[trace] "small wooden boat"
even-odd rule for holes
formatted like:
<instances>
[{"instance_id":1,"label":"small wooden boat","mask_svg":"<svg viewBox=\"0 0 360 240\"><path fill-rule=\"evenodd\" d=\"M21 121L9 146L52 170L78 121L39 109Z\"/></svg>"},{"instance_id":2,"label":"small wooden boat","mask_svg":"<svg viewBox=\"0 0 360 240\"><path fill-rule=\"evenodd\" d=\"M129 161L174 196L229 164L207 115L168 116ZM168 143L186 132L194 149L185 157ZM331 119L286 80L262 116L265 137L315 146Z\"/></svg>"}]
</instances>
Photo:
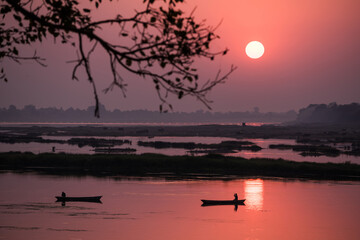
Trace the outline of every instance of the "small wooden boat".
<instances>
[{"instance_id":1,"label":"small wooden boat","mask_svg":"<svg viewBox=\"0 0 360 240\"><path fill-rule=\"evenodd\" d=\"M203 202L203 206L220 205L244 205L245 199L241 199L243 200L235 200L237 201L233 200L200 200Z\"/></svg>"},{"instance_id":2,"label":"small wooden boat","mask_svg":"<svg viewBox=\"0 0 360 240\"><path fill-rule=\"evenodd\" d=\"M67 197L58 196L54 197L56 198L58 202L71 202L69 201L76 202L97 202L101 203L100 199L101 199L102 196L98 196L84 197Z\"/></svg>"}]
</instances>

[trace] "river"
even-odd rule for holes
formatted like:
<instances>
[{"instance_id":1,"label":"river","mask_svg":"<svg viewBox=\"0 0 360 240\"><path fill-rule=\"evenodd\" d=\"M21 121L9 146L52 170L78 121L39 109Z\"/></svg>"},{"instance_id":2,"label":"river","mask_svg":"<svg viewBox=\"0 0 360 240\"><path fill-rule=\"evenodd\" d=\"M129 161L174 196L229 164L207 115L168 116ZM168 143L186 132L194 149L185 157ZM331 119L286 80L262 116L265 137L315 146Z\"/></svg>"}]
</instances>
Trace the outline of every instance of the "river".
<instances>
[{"instance_id":1,"label":"river","mask_svg":"<svg viewBox=\"0 0 360 240\"><path fill-rule=\"evenodd\" d=\"M178 180L174 181L159 179L142 179L44 176L32 174L0 173L0 239L14 240L33 239L41 240L50 239L86 239L90 240L107 239L154 239L158 240L167 239L209 240L222 239L232 240L245 239L249 240L286 239L317 239L336 240L340 239L355 240L360 239L359 219L360 215L360 182L306 181L283 179L263 179L253 178L228 181ZM55 201L54 195L59 195L64 190L68 196L81 196L102 195L102 203L69 202L64 205ZM232 199L235 192L242 198L246 199L244 206L214 206L202 207L200 199Z\"/></svg>"}]
</instances>

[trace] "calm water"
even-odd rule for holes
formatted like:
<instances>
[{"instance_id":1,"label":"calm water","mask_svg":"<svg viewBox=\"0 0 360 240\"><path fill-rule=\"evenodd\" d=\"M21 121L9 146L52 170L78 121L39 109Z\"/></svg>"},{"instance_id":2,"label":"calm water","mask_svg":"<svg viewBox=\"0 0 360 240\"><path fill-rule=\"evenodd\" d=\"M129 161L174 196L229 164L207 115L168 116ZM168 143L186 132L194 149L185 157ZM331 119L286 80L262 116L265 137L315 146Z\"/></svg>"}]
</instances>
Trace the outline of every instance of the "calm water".
<instances>
[{"instance_id":1,"label":"calm water","mask_svg":"<svg viewBox=\"0 0 360 240\"><path fill-rule=\"evenodd\" d=\"M234 239L262 240L269 239L317 239L336 240L340 239L355 240L360 239L359 219L360 215L360 183L300 181L246 179L231 181L175 181L153 180L121 180L88 178L37 176L39 175L3 173L0 177L0 239L36 239L40 240L47 239L158 239L187 239L191 240ZM65 190L68 195L78 196L103 195L102 203L67 203L65 207L54 201L54 196L58 194ZM246 205L238 207L237 211L231 206L201 207L200 199L231 199L235 191L242 198L246 198Z\"/></svg>"},{"instance_id":2,"label":"calm water","mask_svg":"<svg viewBox=\"0 0 360 240\"><path fill-rule=\"evenodd\" d=\"M360 164L360 157L356 156L341 155L338 157L331 157L323 156L315 157L309 156L303 157L299 153L288 150L269 149L269 144L287 144L294 145L296 144L295 140L289 139L241 139L253 142L264 149L258 152L246 151L242 151L226 155L233 156L237 156L247 158L282 158L287 160L300 161L323 162L327 162L342 163L348 161L353 163ZM93 136L96 138L100 138L126 140L130 140L132 144L126 144L116 147L126 148L128 147L137 149L136 154L149 153L156 153L170 155L186 155L188 150L184 149L157 149L149 147L138 146L137 141L155 141L178 142L190 142L211 144L212 143L220 143L221 141L238 140L238 139L219 137L155 137L151 138L145 137L99 137ZM29 143L25 144L21 143L12 144L0 143L0 152L15 151L20 151L24 152L27 151L35 153L51 152L54 145L57 152L62 152L78 154L80 153L85 154L94 154L93 148L89 146L85 146L80 149L77 145L45 143ZM42 136L46 139L65 140L72 138L72 136Z\"/></svg>"}]
</instances>

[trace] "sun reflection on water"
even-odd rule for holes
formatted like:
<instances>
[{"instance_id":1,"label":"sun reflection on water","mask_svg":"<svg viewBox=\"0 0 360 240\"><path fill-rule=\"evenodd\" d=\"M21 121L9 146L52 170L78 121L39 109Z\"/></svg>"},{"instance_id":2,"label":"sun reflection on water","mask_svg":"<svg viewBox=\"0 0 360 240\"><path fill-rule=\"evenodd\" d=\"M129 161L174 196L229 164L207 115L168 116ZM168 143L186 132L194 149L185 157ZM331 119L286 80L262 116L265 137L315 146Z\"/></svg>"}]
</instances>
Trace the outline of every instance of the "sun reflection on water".
<instances>
[{"instance_id":1,"label":"sun reflection on water","mask_svg":"<svg viewBox=\"0 0 360 240\"><path fill-rule=\"evenodd\" d=\"M246 200L245 204L247 209L255 210L259 211L263 209L263 180L259 179L255 179L257 180L246 180L244 186L245 196Z\"/></svg>"}]
</instances>

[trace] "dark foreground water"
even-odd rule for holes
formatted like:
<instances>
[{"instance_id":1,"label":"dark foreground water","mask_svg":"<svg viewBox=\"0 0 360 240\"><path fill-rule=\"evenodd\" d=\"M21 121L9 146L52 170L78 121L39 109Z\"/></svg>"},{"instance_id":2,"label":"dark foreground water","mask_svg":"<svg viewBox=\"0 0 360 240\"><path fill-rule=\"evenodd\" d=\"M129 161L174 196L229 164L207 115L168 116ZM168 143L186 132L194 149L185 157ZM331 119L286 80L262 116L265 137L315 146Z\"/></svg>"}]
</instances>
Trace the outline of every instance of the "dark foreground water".
<instances>
[{"instance_id":1,"label":"dark foreground water","mask_svg":"<svg viewBox=\"0 0 360 240\"><path fill-rule=\"evenodd\" d=\"M0 239L35 239L39 240L52 239L111 239L187 239L191 240L234 239L260 240L265 239L324 239L329 240L336 239L359 240L360 236L359 220L360 216L360 182L301 181L246 179L230 181L199 181L131 180L117 180L111 179L39 176L40 175L3 173L0 177ZM58 195L64 190L68 195L79 196L103 195L102 203L68 203L64 206L55 202L54 195ZM239 206L237 210L232 206L223 206L201 207L201 199L231 199L235 191L242 198L246 198L246 206Z\"/></svg>"}]
</instances>

